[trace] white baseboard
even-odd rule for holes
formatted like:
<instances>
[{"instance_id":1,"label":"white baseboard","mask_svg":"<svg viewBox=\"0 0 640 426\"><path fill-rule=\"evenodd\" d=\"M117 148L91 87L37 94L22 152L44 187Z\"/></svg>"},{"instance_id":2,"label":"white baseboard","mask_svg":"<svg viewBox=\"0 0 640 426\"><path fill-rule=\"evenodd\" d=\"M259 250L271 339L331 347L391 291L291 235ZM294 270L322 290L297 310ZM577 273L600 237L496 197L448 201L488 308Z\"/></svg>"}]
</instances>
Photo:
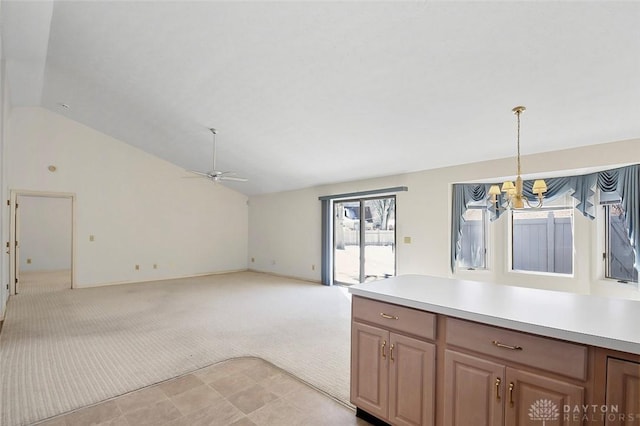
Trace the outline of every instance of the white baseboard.
<instances>
[{"instance_id":1,"label":"white baseboard","mask_svg":"<svg viewBox=\"0 0 640 426\"><path fill-rule=\"evenodd\" d=\"M149 282L158 281L163 281L198 277L212 275L217 275L234 273L241 272L247 272L249 269L238 269L236 270L232 270L216 271L206 272L194 274L178 275L169 277L153 278L138 280L134 280L113 282L99 283L87 285L74 285L74 289L87 288L102 287L107 286L129 284Z\"/></svg>"},{"instance_id":2,"label":"white baseboard","mask_svg":"<svg viewBox=\"0 0 640 426\"><path fill-rule=\"evenodd\" d=\"M277 277L292 279L309 282L317 284L321 284L323 283L319 280L311 279L310 278L306 278L290 275L281 274L268 271L264 271L250 268L246 271L260 273Z\"/></svg>"}]
</instances>

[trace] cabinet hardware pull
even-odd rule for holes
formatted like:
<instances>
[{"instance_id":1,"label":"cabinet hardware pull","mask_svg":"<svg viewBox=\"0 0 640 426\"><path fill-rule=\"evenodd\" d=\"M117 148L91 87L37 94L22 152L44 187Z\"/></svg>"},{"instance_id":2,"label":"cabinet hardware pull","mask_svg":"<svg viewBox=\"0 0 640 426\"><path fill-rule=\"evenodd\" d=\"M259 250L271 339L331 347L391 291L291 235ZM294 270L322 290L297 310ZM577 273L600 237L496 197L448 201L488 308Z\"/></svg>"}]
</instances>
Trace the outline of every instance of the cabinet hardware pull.
<instances>
[{"instance_id":1,"label":"cabinet hardware pull","mask_svg":"<svg viewBox=\"0 0 640 426\"><path fill-rule=\"evenodd\" d=\"M394 346L394 344L391 344L390 349L390 357L391 361L395 361L393 354Z\"/></svg>"},{"instance_id":2,"label":"cabinet hardware pull","mask_svg":"<svg viewBox=\"0 0 640 426\"><path fill-rule=\"evenodd\" d=\"M385 352L386 342L387 344L386 340L382 342L381 349L381 355L383 359L386 359L386 354Z\"/></svg>"},{"instance_id":3,"label":"cabinet hardware pull","mask_svg":"<svg viewBox=\"0 0 640 426\"><path fill-rule=\"evenodd\" d=\"M385 313L380 313L380 316L387 319L392 319L397 320L400 318L397 316L389 315Z\"/></svg>"},{"instance_id":4,"label":"cabinet hardware pull","mask_svg":"<svg viewBox=\"0 0 640 426\"><path fill-rule=\"evenodd\" d=\"M524 349L520 346L514 346L503 344L496 340L493 340L492 343L495 346L501 348L513 350L522 350Z\"/></svg>"},{"instance_id":5,"label":"cabinet hardware pull","mask_svg":"<svg viewBox=\"0 0 640 426\"><path fill-rule=\"evenodd\" d=\"M513 382L512 381L509 385L509 400L510 406L514 406L513 393L515 386Z\"/></svg>"},{"instance_id":6,"label":"cabinet hardware pull","mask_svg":"<svg viewBox=\"0 0 640 426\"><path fill-rule=\"evenodd\" d=\"M496 394L496 398L499 402L501 400L500 393L500 388L501 380L500 378L496 378L495 383Z\"/></svg>"}]
</instances>

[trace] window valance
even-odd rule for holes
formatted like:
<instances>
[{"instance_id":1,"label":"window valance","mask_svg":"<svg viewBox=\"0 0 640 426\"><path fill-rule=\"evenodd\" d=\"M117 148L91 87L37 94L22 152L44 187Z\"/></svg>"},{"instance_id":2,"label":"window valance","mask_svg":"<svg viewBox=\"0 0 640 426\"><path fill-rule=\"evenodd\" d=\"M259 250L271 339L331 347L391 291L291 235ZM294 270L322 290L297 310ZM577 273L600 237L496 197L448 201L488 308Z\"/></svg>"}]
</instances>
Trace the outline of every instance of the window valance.
<instances>
[{"instance_id":1,"label":"window valance","mask_svg":"<svg viewBox=\"0 0 640 426\"><path fill-rule=\"evenodd\" d=\"M544 198L550 200L568 194L577 200L576 209L590 219L595 219L595 196L597 189L603 193L613 194L620 199L625 214L624 219L629 239L635 255L635 268L640 271L640 165L629 166L587 174L545 179L548 188ZM451 235L451 270L455 272L455 265L459 254L461 250L460 243L464 214L471 204L485 206L490 213L490 220L494 222L504 210L498 210L491 201L488 193L490 186L497 183L485 183L481 184L453 184ZM535 202L537 197L532 193L533 180L525 180L523 184L523 193L530 201ZM501 193L498 197L498 203L503 207L506 203L505 197Z\"/></svg>"}]
</instances>

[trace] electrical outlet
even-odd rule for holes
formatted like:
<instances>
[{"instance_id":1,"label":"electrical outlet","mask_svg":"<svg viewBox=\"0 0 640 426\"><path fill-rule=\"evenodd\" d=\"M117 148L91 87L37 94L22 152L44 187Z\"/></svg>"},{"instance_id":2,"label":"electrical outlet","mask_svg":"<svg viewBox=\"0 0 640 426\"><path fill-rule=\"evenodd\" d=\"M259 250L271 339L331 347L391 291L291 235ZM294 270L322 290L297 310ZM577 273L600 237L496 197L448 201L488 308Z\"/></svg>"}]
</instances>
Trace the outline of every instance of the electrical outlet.
<instances>
[{"instance_id":1,"label":"electrical outlet","mask_svg":"<svg viewBox=\"0 0 640 426\"><path fill-rule=\"evenodd\" d=\"M26 262L27 264L31 264L32 263L32 259L31 258L27 258Z\"/></svg>"},{"instance_id":2,"label":"electrical outlet","mask_svg":"<svg viewBox=\"0 0 640 426\"><path fill-rule=\"evenodd\" d=\"M314 270L315 272L315 264L312 264L311 268L313 272Z\"/></svg>"},{"instance_id":3,"label":"electrical outlet","mask_svg":"<svg viewBox=\"0 0 640 426\"><path fill-rule=\"evenodd\" d=\"M251 259L252 264L253 263L255 262L255 258L253 256Z\"/></svg>"},{"instance_id":4,"label":"electrical outlet","mask_svg":"<svg viewBox=\"0 0 640 426\"><path fill-rule=\"evenodd\" d=\"M94 235L90 235L89 237L89 241L92 242L94 242L95 238L95 237Z\"/></svg>"},{"instance_id":5,"label":"electrical outlet","mask_svg":"<svg viewBox=\"0 0 640 426\"><path fill-rule=\"evenodd\" d=\"M157 269L158 267L158 265L157 264L153 264L153 269Z\"/></svg>"},{"instance_id":6,"label":"electrical outlet","mask_svg":"<svg viewBox=\"0 0 640 426\"><path fill-rule=\"evenodd\" d=\"M411 244L412 240L412 238L407 236L405 236L404 239L404 243L407 244Z\"/></svg>"},{"instance_id":7,"label":"electrical outlet","mask_svg":"<svg viewBox=\"0 0 640 426\"><path fill-rule=\"evenodd\" d=\"M140 268L140 267L137 263L135 266L135 270L139 270Z\"/></svg>"}]
</instances>

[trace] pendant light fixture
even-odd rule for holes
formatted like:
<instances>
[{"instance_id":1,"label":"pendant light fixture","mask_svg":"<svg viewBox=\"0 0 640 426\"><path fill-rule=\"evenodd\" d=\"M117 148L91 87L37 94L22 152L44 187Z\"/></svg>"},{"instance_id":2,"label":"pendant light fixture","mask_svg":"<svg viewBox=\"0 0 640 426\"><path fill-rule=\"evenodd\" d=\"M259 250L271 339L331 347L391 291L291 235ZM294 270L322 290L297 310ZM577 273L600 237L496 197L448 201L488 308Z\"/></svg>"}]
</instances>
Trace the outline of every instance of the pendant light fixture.
<instances>
[{"instance_id":1,"label":"pendant light fixture","mask_svg":"<svg viewBox=\"0 0 640 426\"><path fill-rule=\"evenodd\" d=\"M534 181L532 191L536 196L538 200L537 205L531 205L528 199L523 194L523 182L521 176L520 141L520 126L521 114L527 109L523 106L517 106L512 109L517 118L517 175L515 185L513 181L505 181L501 188L497 185L491 185L489 192L491 196L491 201L499 208L497 196L504 191L508 208L515 209L521 209L525 208L525 202L528 207L534 208L538 208L542 207L544 194L547 190L546 182L542 179Z\"/></svg>"}]
</instances>

